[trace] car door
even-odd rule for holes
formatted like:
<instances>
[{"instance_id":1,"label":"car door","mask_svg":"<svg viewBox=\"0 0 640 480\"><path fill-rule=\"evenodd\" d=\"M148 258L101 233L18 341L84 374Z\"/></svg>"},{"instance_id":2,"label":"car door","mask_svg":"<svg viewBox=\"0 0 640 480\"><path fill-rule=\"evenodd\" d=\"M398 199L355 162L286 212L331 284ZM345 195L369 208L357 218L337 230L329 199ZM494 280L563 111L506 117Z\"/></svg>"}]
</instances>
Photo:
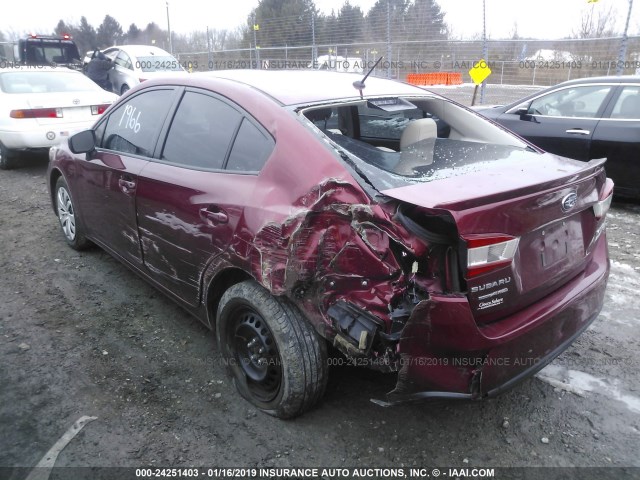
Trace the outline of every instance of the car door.
<instances>
[{"instance_id":1,"label":"car door","mask_svg":"<svg viewBox=\"0 0 640 480\"><path fill-rule=\"evenodd\" d=\"M251 196L257 181L257 174L274 145L272 137L239 107L207 91L187 88L168 129L161 153L143 169L140 175L137 192L138 228L142 246L144 266L159 284L189 305L196 306L199 300L202 275L210 261L232 245L235 231L241 223L245 204Z\"/></svg>"},{"instance_id":2,"label":"car door","mask_svg":"<svg viewBox=\"0 0 640 480\"><path fill-rule=\"evenodd\" d=\"M498 122L546 151L566 157L588 161L592 136L601 115L609 101L613 89L612 85L586 84L564 87L545 94L506 112L498 117Z\"/></svg>"},{"instance_id":3,"label":"car door","mask_svg":"<svg viewBox=\"0 0 640 480\"><path fill-rule=\"evenodd\" d=\"M592 141L591 158L607 157L605 168L608 176L614 180L616 193L640 198L640 84L622 85L610 106L596 128Z\"/></svg>"},{"instance_id":4,"label":"car door","mask_svg":"<svg viewBox=\"0 0 640 480\"><path fill-rule=\"evenodd\" d=\"M139 173L148 162L148 158L153 155L161 128L166 118L176 91L174 88L158 88L146 90L122 102L107 115L96 127L97 148L82 161L76 162L76 174L81 178L78 182L82 215L88 234L100 244L125 260L141 267L142 259L136 219L135 196Z\"/></svg>"},{"instance_id":5,"label":"car door","mask_svg":"<svg viewBox=\"0 0 640 480\"><path fill-rule=\"evenodd\" d=\"M138 82L133 83L132 80L134 76L133 64L129 55L125 51L120 50L114 60L114 67L109 73L109 78L112 84L112 87L115 93L121 94L133 86L137 85Z\"/></svg>"}]
</instances>

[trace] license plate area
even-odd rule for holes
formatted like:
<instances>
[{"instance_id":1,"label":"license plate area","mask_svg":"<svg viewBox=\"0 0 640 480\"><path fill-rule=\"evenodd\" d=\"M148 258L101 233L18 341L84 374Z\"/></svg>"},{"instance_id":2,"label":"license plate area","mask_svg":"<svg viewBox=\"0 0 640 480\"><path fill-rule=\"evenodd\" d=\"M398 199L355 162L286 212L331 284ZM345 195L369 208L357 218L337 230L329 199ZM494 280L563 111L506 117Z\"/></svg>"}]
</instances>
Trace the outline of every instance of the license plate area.
<instances>
[{"instance_id":1,"label":"license plate area","mask_svg":"<svg viewBox=\"0 0 640 480\"><path fill-rule=\"evenodd\" d=\"M584 259L585 253L583 238L583 231L579 214L572 217L541 228L528 235L525 241L521 241L520 264L522 268L522 283L523 293L538 287L551 280L563 275Z\"/></svg>"}]
</instances>

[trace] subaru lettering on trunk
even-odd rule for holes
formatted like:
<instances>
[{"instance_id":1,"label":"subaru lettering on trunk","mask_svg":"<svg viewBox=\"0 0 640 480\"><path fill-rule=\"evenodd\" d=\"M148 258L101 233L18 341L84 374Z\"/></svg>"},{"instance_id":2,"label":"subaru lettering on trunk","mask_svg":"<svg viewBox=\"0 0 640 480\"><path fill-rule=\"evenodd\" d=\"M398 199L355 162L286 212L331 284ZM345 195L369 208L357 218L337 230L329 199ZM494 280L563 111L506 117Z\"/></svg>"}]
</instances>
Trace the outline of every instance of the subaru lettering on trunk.
<instances>
[{"instance_id":1,"label":"subaru lettering on trunk","mask_svg":"<svg viewBox=\"0 0 640 480\"><path fill-rule=\"evenodd\" d=\"M285 419L301 414L320 403L328 378L328 346L357 364L398 375L395 389L376 401L386 405L431 398L481 399L498 394L533 374L560 354L595 320L602 306L609 268L605 223L614 185L605 175L603 158L585 163L547 154L460 105L416 87L374 77L334 72L235 70L145 81L122 96L91 129L77 134L51 152L48 176L52 202L68 246L79 249L98 244L216 331L217 347L240 395L265 412Z\"/></svg>"}]
</instances>

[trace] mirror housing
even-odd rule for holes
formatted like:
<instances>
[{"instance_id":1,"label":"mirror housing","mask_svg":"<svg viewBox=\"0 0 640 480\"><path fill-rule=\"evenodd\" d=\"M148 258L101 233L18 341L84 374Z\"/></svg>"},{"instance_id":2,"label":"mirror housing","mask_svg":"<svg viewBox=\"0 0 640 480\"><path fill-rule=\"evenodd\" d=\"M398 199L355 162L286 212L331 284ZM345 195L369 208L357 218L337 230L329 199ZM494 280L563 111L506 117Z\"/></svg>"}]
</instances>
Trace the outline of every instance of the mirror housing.
<instances>
[{"instance_id":1,"label":"mirror housing","mask_svg":"<svg viewBox=\"0 0 640 480\"><path fill-rule=\"evenodd\" d=\"M77 154L88 153L94 151L96 146L96 141L95 132L92 130L86 130L75 134L69 138L68 142L69 148L73 154Z\"/></svg>"},{"instance_id":2,"label":"mirror housing","mask_svg":"<svg viewBox=\"0 0 640 480\"><path fill-rule=\"evenodd\" d=\"M523 117L529 114L529 106L522 106L518 108L515 113L519 115L521 117Z\"/></svg>"}]
</instances>

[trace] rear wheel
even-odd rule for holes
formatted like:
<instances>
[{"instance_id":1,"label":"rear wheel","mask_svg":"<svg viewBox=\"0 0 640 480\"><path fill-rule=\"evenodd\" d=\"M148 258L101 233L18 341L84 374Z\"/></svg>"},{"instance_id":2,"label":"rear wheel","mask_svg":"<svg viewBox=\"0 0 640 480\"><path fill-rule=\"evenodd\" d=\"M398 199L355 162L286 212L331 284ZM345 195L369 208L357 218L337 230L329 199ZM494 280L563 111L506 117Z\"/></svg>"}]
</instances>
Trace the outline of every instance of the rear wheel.
<instances>
[{"instance_id":1,"label":"rear wheel","mask_svg":"<svg viewBox=\"0 0 640 480\"><path fill-rule=\"evenodd\" d=\"M5 147L4 144L0 143L0 169L7 170L13 168L15 165L15 158L16 154L12 151Z\"/></svg>"},{"instance_id":2,"label":"rear wheel","mask_svg":"<svg viewBox=\"0 0 640 480\"><path fill-rule=\"evenodd\" d=\"M130 88L129 86L125 84L121 88L121 95L127 92Z\"/></svg>"},{"instance_id":3,"label":"rear wheel","mask_svg":"<svg viewBox=\"0 0 640 480\"><path fill-rule=\"evenodd\" d=\"M67 243L75 250L82 250L91 245L90 241L86 239L83 225L78 217L66 182L63 177L59 177L56 183L55 192L56 209L62 232Z\"/></svg>"},{"instance_id":4,"label":"rear wheel","mask_svg":"<svg viewBox=\"0 0 640 480\"><path fill-rule=\"evenodd\" d=\"M285 300L278 299L254 281L245 281L230 287L222 297L218 309L217 337L219 347L238 391L247 400L266 413L281 418L290 418L300 415L315 405L324 393L327 380L327 356L326 345L296 307Z\"/></svg>"}]
</instances>

